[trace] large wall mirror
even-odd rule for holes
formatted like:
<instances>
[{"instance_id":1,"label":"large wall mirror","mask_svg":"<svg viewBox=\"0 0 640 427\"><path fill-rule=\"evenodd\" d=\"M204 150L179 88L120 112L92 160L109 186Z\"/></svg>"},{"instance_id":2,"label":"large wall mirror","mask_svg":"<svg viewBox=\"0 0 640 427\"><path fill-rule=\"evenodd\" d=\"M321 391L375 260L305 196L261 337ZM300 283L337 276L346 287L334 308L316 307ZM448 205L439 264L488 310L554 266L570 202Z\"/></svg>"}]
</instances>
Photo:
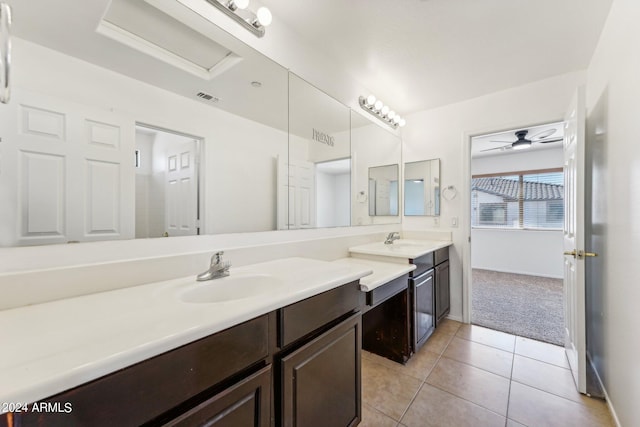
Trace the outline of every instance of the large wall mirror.
<instances>
[{"instance_id":1,"label":"large wall mirror","mask_svg":"<svg viewBox=\"0 0 640 427\"><path fill-rule=\"evenodd\" d=\"M398 214L399 180L399 165L401 161L401 141L399 137L356 111L351 110L351 134L353 171L352 200L352 225L385 224L400 223L400 218Z\"/></svg>"},{"instance_id":2,"label":"large wall mirror","mask_svg":"<svg viewBox=\"0 0 640 427\"><path fill-rule=\"evenodd\" d=\"M111 0L43 2L36 7L20 0L8 0L13 9L12 101L0 107L0 247L108 240L244 232L399 222L399 216L370 216L368 207L368 169L400 162L400 138L366 119L211 23L204 8L196 10L173 0Z\"/></svg>"},{"instance_id":3,"label":"large wall mirror","mask_svg":"<svg viewBox=\"0 0 640 427\"><path fill-rule=\"evenodd\" d=\"M440 159L433 159L424 161L410 162L404 164L404 212L405 216L440 216Z\"/></svg>"},{"instance_id":4,"label":"large wall mirror","mask_svg":"<svg viewBox=\"0 0 640 427\"><path fill-rule=\"evenodd\" d=\"M288 157L288 71L214 25L208 19L176 1L96 0L90 2L62 1L40 3L37 8L25 1L11 1L14 14L13 36L12 101L1 106L0 213L0 246L8 246L271 230L277 229L277 186L278 160Z\"/></svg>"}]
</instances>

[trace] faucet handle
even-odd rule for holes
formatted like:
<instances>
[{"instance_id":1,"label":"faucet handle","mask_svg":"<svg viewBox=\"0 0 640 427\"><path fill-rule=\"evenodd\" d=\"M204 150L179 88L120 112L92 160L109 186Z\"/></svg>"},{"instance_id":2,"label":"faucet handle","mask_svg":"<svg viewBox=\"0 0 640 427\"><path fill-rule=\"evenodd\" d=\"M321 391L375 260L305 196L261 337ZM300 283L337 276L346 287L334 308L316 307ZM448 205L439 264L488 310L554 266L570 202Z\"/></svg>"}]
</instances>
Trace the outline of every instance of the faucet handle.
<instances>
[{"instance_id":1,"label":"faucet handle","mask_svg":"<svg viewBox=\"0 0 640 427\"><path fill-rule=\"evenodd\" d=\"M222 261L222 257L224 253L224 251L217 251L211 258L211 265L213 265L220 264Z\"/></svg>"}]
</instances>

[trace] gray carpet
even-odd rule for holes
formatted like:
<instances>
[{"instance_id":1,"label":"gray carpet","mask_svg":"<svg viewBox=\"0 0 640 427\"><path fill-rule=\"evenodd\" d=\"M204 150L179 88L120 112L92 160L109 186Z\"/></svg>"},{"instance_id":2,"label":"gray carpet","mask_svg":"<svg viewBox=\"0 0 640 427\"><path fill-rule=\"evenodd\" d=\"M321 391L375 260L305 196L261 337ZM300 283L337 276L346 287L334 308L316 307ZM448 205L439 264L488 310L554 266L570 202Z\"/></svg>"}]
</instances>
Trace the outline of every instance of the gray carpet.
<instances>
[{"instance_id":1,"label":"gray carpet","mask_svg":"<svg viewBox=\"0 0 640 427\"><path fill-rule=\"evenodd\" d=\"M564 345L563 283L561 279L555 279L517 274L506 273L477 269L473 269L472 302L472 323L481 326L558 345Z\"/></svg>"}]
</instances>

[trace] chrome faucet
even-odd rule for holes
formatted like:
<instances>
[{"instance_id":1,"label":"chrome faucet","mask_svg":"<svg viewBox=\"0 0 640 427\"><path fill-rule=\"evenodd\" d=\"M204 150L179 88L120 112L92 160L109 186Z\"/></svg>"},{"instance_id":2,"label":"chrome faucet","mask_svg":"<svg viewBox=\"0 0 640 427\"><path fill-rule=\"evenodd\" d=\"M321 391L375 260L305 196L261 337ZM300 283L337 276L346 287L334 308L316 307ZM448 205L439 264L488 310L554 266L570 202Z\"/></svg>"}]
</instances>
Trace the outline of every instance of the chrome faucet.
<instances>
[{"instance_id":1,"label":"chrome faucet","mask_svg":"<svg viewBox=\"0 0 640 427\"><path fill-rule=\"evenodd\" d=\"M229 270L231 266L230 262L226 262L222 261L222 255L225 253L222 251L217 252L211 257L210 266L208 270L202 273L197 275L197 281L204 281L216 279L228 276L230 274Z\"/></svg>"},{"instance_id":2,"label":"chrome faucet","mask_svg":"<svg viewBox=\"0 0 640 427\"><path fill-rule=\"evenodd\" d=\"M390 232L387 236L385 241L384 244L393 244L394 241L400 239L400 233L398 232Z\"/></svg>"}]
</instances>

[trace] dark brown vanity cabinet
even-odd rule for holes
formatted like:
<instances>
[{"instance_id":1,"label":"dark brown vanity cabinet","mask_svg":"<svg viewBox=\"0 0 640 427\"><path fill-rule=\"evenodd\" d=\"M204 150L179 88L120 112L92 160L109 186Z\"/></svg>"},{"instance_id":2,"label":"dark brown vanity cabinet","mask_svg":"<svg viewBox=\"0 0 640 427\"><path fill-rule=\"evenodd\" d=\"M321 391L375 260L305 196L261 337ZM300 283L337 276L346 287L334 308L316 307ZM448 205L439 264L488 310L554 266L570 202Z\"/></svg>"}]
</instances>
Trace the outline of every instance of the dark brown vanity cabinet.
<instances>
[{"instance_id":1,"label":"dark brown vanity cabinet","mask_svg":"<svg viewBox=\"0 0 640 427\"><path fill-rule=\"evenodd\" d=\"M358 282L354 282L278 310L279 328L279 343L283 350L275 358L278 380L275 384L275 395L281 397L276 407L276 425L290 427L334 426L339 427L357 425L361 419L361 366L360 362L362 335L360 310L364 303L364 294L360 291Z\"/></svg>"},{"instance_id":2,"label":"dark brown vanity cabinet","mask_svg":"<svg viewBox=\"0 0 640 427\"><path fill-rule=\"evenodd\" d=\"M358 424L361 418L360 369L361 335L361 309L364 304L364 295L355 281L282 308L120 370L39 402L51 408L72 408L66 412L35 412L0 414L0 426L93 426L213 426L217 427L328 426L344 427Z\"/></svg>"}]
</instances>

